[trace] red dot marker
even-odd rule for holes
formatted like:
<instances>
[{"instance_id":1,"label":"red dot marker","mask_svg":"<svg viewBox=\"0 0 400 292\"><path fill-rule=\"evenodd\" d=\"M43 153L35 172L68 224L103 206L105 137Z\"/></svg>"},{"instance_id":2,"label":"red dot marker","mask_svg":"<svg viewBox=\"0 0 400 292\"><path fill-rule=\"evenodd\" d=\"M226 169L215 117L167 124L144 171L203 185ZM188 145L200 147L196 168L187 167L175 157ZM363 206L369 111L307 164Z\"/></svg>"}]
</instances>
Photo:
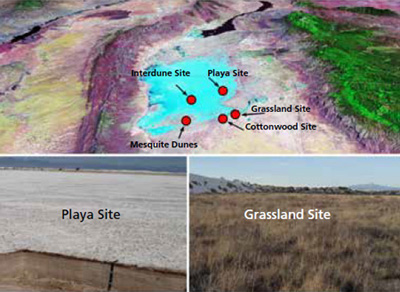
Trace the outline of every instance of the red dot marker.
<instances>
[{"instance_id":1,"label":"red dot marker","mask_svg":"<svg viewBox=\"0 0 400 292\"><path fill-rule=\"evenodd\" d=\"M218 118L219 123L223 124L227 123L228 119L228 116L224 114L220 114Z\"/></svg>"},{"instance_id":2,"label":"red dot marker","mask_svg":"<svg viewBox=\"0 0 400 292\"><path fill-rule=\"evenodd\" d=\"M233 119L238 119L241 115L239 110L235 109L233 110L232 110L230 114Z\"/></svg>"},{"instance_id":3,"label":"red dot marker","mask_svg":"<svg viewBox=\"0 0 400 292\"><path fill-rule=\"evenodd\" d=\"M220 86L218 90L218 93L222 96L223 96L227 95L228 91L228 88L224 86Z\"/></svg>"},{"instance_id":4,"label":"red dot marker","mask_svg":"<svg viewBox=\"0 0 400 292\"><path fill-rule=\"evenodd\" d=\"M193 95L189 95L187 98L187 103L191 105L195 104L197 100L195 96Z\"/></svg>"},{"instance_id":5,"label":"red dot marker","mask_svg":"<svg viewBox=\"0 0 400 292\"><path fill-rule=\"evenodd\" d=\"M191 118L188 116L184 116L183 118L182 116L181 123L185 126L187 126L191 124Z\"/></svg>"}]
</instances>

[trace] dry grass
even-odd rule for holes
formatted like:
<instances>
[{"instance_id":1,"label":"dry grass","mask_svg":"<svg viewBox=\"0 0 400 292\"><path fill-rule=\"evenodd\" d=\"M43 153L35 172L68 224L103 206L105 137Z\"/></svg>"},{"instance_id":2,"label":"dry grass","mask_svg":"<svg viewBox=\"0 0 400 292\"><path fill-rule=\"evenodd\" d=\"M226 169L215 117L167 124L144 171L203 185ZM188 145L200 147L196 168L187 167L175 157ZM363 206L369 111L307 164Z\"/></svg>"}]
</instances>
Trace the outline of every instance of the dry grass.
<instances>
[{"instance_id":1,"label":"dry grass","mask_svg":"<svg viewBox=\"0 0 400 292\"><path fill-rule=\"evenodd\" d=\"M191 226L190 269L191 291L339 291L343 292L360 291L400 291L400 197L376 196L324 195L289 195L285 194L263 195L237 195L203 195L191 197ZM248 208L267 211L277 209L295 211L302 208L306 210L316 208L331 212L333 218L329 221L311 220L289 221L245 220L243 213Z\"/></svg>"}]
</instances>

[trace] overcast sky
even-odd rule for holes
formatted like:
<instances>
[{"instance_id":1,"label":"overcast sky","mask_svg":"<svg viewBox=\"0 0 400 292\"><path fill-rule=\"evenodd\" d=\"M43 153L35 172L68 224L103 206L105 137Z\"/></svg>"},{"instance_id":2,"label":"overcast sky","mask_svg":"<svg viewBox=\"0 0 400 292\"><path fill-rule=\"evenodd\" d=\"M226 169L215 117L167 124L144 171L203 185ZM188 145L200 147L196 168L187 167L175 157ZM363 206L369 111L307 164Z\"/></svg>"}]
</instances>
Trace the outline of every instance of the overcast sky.
<instances>
[{"instance_id":1,"label":"overcast sky","mask_svg":"<svg viewBox=\"0 0 400 292\"><path fill-rule=\"evenodd\" d=\"M368 184L372 183L396 187L400 187L400 157L195 157L190 159L190 172L196 174L212 177L223 177L229 179L239 179L255 183L288 186L347 186L359 184Z\"/></svg>"}]
</instances>

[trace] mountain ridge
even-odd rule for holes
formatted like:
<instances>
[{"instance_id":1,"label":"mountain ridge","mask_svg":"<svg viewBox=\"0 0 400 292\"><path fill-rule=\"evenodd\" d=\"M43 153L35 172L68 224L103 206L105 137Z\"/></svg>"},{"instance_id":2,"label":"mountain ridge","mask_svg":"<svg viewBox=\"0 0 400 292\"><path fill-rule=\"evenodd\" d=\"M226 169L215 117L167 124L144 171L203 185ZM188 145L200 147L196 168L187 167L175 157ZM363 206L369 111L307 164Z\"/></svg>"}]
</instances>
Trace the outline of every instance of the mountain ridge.
<instances>
[{"instance_id":1,"label":"mountain ridge","mask_svg":"<svg viewBox=\"0 0 400 292\"><path fill-rule=\"evenodd\" d=\"M354 190L369 191L400 191L400 188L391 186L375 184L373 183L369 183L371 184L359 184L350 186L348 187Z\"/></svg>"},{"instance_id":2,"label":"mountain ridge","mask_svg":"<svg viewBox=\"0 0 400 292\"><path fill-rule=\"evenodd\" d=\"M317 194L358 194L371 195L375 194L386 195L400 195L400 190L396 189L376 190L361 190L343 186L333 187L306 187L282 186L264 185L237 180L228 180L224 178L215 178L194 174L190 174L190 184L189 186L191 195L202 194L219 194L242 193L294 193Z\"/></svg>"}]
</instances>

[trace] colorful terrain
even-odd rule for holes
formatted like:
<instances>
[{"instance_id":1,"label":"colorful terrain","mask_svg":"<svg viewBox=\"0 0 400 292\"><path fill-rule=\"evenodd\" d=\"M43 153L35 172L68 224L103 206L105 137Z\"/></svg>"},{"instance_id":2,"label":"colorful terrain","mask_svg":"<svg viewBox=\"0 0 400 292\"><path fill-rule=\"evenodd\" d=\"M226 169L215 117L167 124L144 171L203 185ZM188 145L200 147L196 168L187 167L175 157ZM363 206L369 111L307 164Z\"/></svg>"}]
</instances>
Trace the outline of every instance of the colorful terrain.
<instances>
[{"instance_id":1,"label":"colorful terrain","mask_svg":"<svg viewBox=\"0 0 400 292\"><path fill-rule=\"evenodd\" d=\"M400 87L399 83L400 3L396 1L301 1L279 0L264 1L204 0L168 0L164 1L128 0L75 1L25 0L5 0L0 5L0 153L291 153L400 153ZM316 125L315 130L249 130L246 125L297 125ZM308 112L281 112L253 113L252 107L287 107L291 105L309 107ZM190 76L133 76L133 71L190 71ZM155 149L131 147L131 142L145 143L172 142L179 142L181 147ZM232 72L229 77L208 76L208 70ZM233 69L247 71L249 76L232 76ZM242 116L237 119L229 117L233 109L238 109ZM222 113L230 119L224 125L217 120ZM219 86L227 86L228 92L225 96L218 93ZM193 105L187 103L187 95L194 95L197 99ZM183 116L191 117L190 125L182 126Z\"/></svg>"}]
</instances>

